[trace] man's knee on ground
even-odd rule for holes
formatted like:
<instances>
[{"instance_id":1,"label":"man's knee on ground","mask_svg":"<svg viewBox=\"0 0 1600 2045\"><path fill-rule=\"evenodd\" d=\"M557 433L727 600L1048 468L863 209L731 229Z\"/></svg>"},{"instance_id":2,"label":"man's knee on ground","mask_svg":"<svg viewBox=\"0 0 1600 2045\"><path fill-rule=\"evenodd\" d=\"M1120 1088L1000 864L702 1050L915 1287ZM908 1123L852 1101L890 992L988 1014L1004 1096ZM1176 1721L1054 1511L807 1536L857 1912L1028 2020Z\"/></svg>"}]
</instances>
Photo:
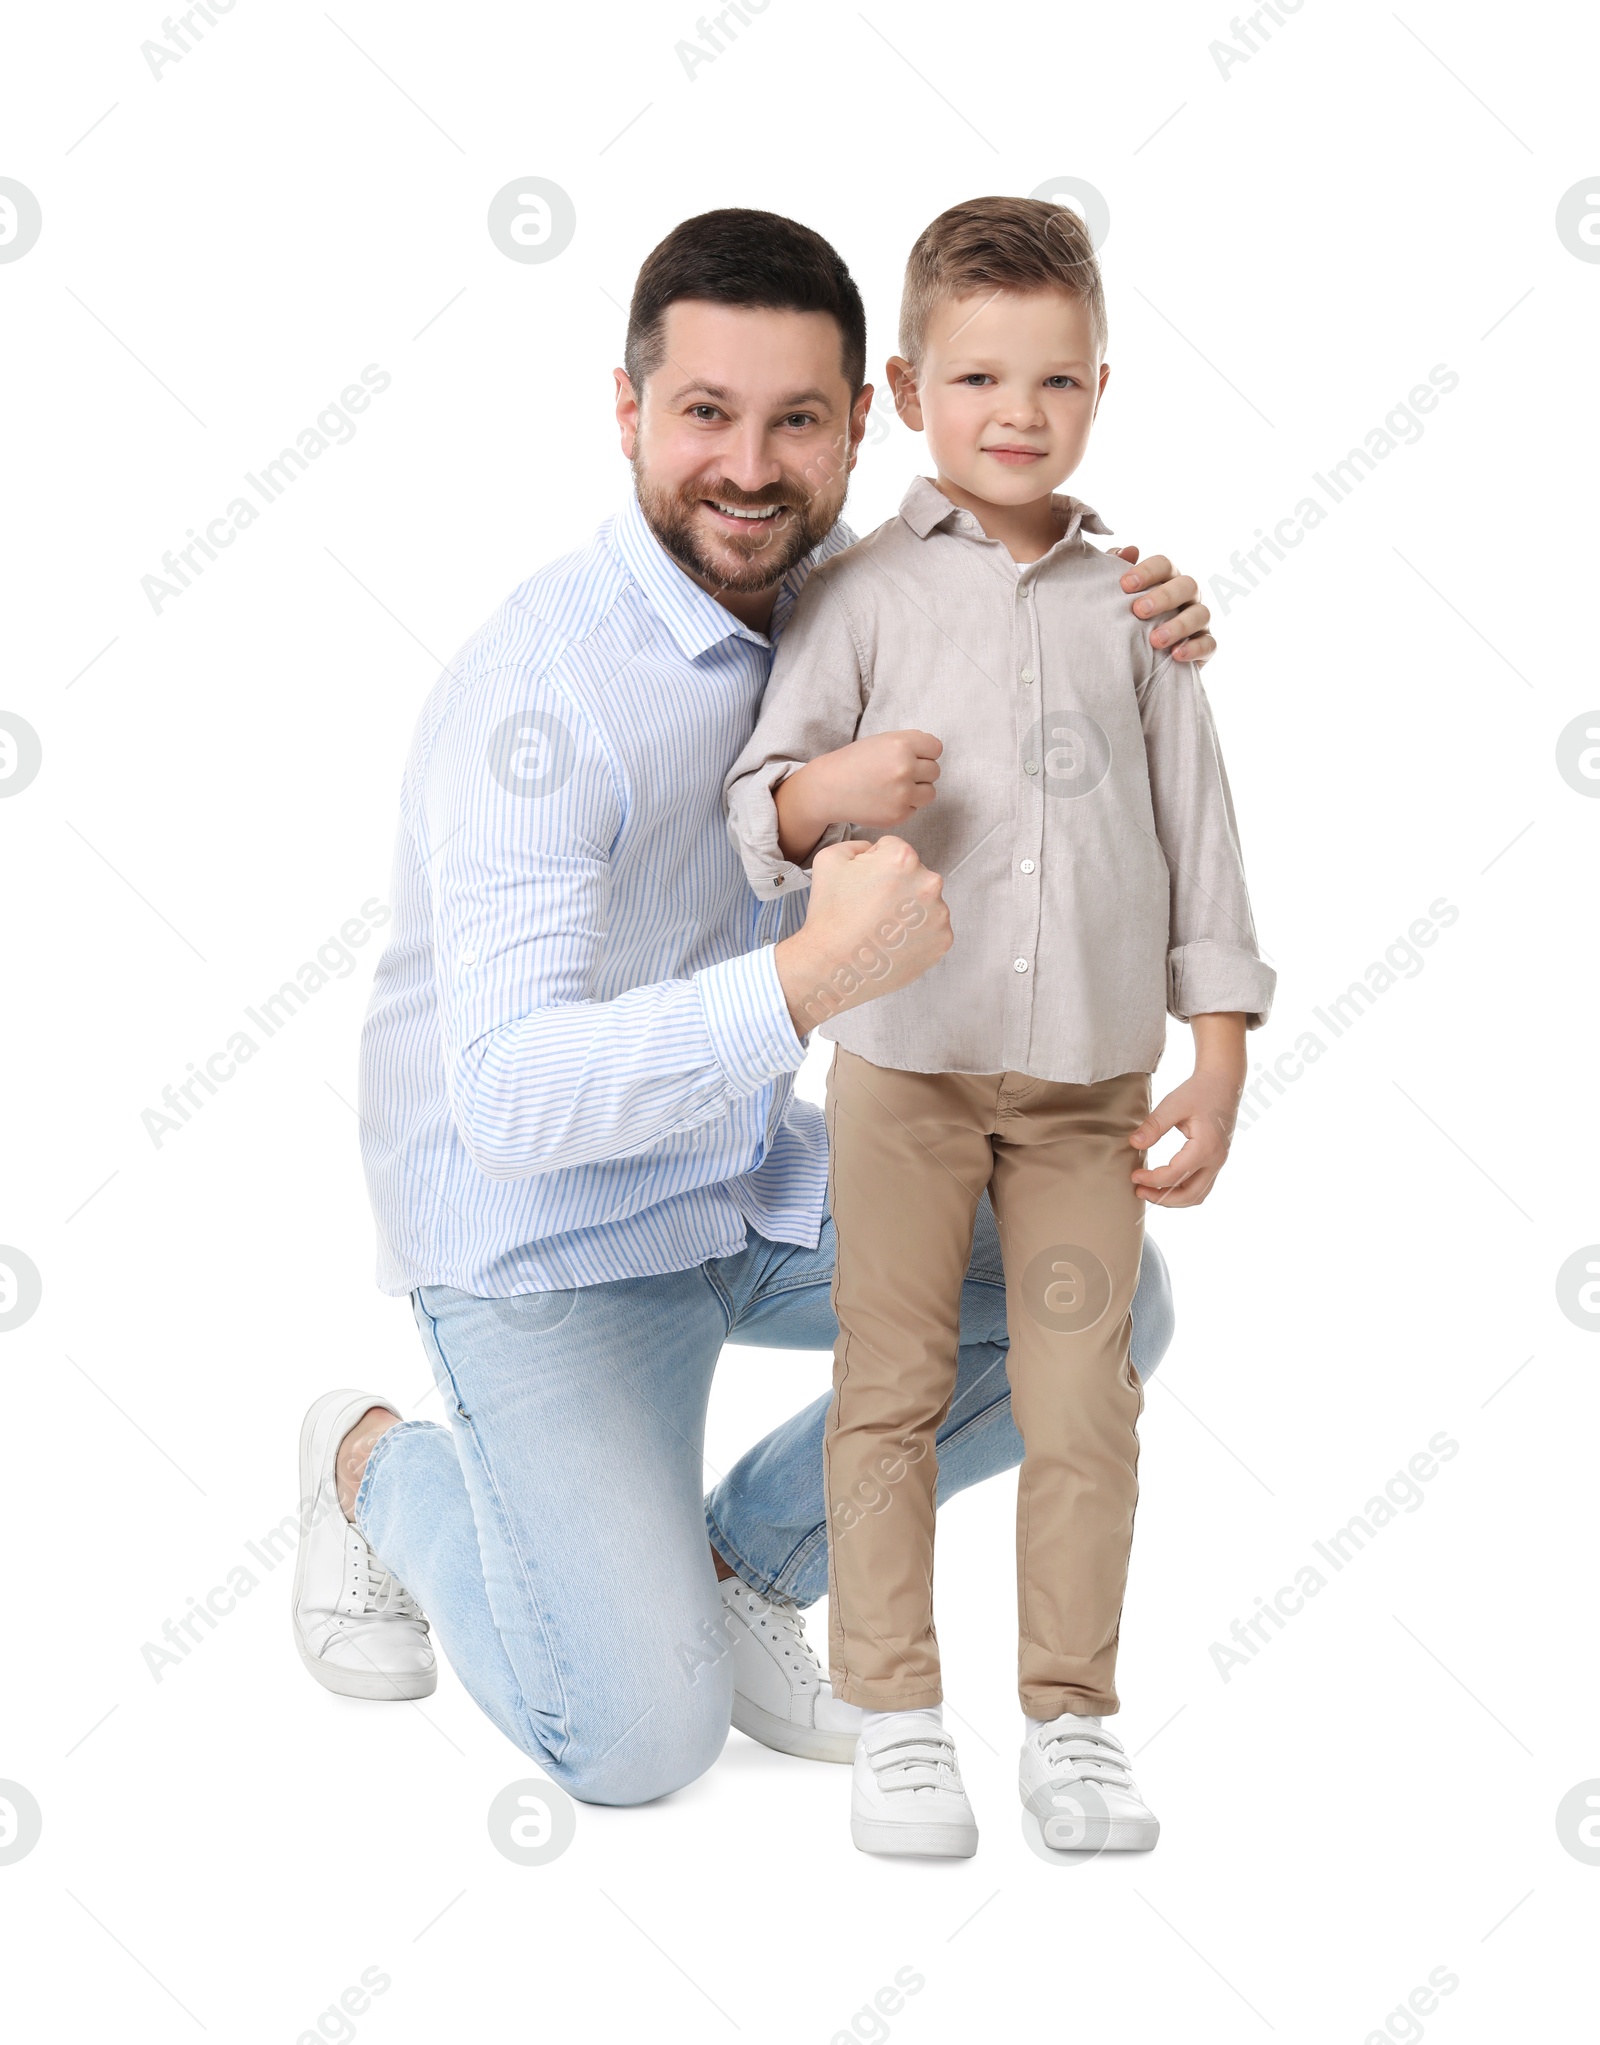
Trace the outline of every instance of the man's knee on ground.
<instances>
[{"instance_id":1,"label":"man's knee on ground","mask_svg":"<svg viewBox=\"0 0 1600 2045\"><path fill-rule=\"evenodd\" d=\"M634 1639L625 1685L596 1684L585 1698L569 1697L568 1734L553 1770L561 1784L582 1801L619 1805L645 1803L689 1784L714 1764L725 1742L731 1719L733 1688L732 1645L720 1605L665 1630L651 1643Z\"/></svg>"},{"instance_id":2,"label":"man's knee on ground","mask_svg":"<svg viewBox=\"0 0 1600 2045\"><path fill-rule=\"evenodd\" d=\"M616 1713L606 1710L585 1723L577 1722L557 1764L546 1763L559 1782L579 1800L612 1806L646 1803L692 1783L716 1761L725 1743L731 1719L731 1675L725 1668L701 1670L698 1682L687 1684L680 1673L675 1680L682 1690L666 1690L618 1726Z\"/></svg>"}]
</instances>

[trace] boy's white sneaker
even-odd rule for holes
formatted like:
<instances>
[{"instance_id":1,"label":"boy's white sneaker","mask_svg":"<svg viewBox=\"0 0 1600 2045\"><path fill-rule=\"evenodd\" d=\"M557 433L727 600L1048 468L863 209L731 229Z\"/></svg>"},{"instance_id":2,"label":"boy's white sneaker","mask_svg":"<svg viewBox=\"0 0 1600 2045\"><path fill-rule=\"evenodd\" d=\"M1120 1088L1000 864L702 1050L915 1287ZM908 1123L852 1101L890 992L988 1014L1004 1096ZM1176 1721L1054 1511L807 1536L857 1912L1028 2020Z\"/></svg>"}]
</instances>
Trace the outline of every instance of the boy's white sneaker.
<instances>
[{"instance_id":1,"label":"boy's white sneaker","mask_svg":"<svg viewBox=\"0 0 1600 2045\"><path fill-rule=\"evenodd\" d=\"M301 1659L316 1681L340 1695L370 1700L415 1700L433 1693L438 1674L427 1621L412 1598L380 1562L356 1527L344 1517L337 1498L334 1458L345 1435L372 1406L399 1410L381 1395L343 1389L325 1395L309 1408L301 1428L299 1458L301 1528L292 1599L293 1632Z\"/></svg>"},{"instance_id":2,"label":"boy's white sneaker","mask_svg":"<svg viewBox=\"0 0 1600 2045\"><path fill-rule=\"evenodd\" d=\"M962 1783L952 1736L924 1712L876 1714L864 1729L856 1750L852 1786L851 1835L858 1849L873 1854L966 1857L976 1853L979 1832Z\"/></svg>"},{"instance_id":3,"label":"boy's white sneaker","mask_svg":"<svg viewBox=\"0 0 1600 2045\"><path fill-rule=\"evenodd\" d=\"M1159 1839L1159 1821L1145 1804L1129 1770L1124 1749L1097 1716L1064 1714L1029 1732L1021 1751L1020 1788L1023 1805L1038 1819L1046 1845L1059 1850L1149 1850Z\"/></svg>"},{"instance_id":4,"label":"boy's white sneaker","mask_svg":"<svg viewBox=\"0 0 1600 2045\"><path fill-rule=\"evenodd\" d=\"M814 1760L851 1764L862 1728L862 1710L835 1698L804 1631L802 1615L794 1603L766 1597L735 1577L723 1580L719 1587L732 1654L734 1689L732 1723L747 1736L775 1750Z\"/></svg>"}]
</instances>

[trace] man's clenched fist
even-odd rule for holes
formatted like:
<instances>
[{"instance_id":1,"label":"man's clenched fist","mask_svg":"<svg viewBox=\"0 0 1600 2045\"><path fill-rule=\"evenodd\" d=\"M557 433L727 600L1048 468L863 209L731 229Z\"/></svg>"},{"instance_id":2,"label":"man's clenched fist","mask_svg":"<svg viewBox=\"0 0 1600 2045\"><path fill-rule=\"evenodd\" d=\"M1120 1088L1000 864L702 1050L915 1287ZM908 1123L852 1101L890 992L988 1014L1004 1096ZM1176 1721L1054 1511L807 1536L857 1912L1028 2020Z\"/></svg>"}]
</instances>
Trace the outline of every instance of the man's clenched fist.
<instances>
[{"instance_id":1,"label":"man's clenched fist","mask_svg":"<svg viewBox=\"0 0 1600 2045\"><path fill-rule=\"evenodd\" d=\"M908 843L889 835L871 844L852 840L822 850L816 856L806 922L800 932L776 947L775 960L796 1033L802 1036L831 1017L908 984L943 957L953 943L949 913L942 896L942 877L925 869Z\"/></svg>"}]
</instances>

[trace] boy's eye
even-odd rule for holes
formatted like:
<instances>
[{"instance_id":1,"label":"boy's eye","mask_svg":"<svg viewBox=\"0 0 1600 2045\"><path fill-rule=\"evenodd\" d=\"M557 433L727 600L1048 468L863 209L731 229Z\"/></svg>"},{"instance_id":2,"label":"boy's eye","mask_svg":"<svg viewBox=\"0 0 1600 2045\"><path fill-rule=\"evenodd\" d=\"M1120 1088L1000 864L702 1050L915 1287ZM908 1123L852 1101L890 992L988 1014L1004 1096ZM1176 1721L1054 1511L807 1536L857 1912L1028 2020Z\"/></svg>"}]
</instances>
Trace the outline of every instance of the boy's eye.
<instances>
[{"instance_id":1,"label":"boy's eye","mask_svg":"<svg viewBox=\"0 0 1600 2045\"><path fill-rule=\"evenodd\" d=\"M994 381L987 373L975 372L963 376L959 380L962 384L972 387L980 387Z\"/></svg>"},{"instance_id":2,"label":"boy's eye","mask_svg":"<svg viewBox=\"0 0 1600 2045\"><path fill-rule=\"evenodd\" d=\"M1064 374L1049 377L1045 379L1046 387L1056 389L1074 387L1076 383L1076 379Z\"/></svg>"}]
</instances>

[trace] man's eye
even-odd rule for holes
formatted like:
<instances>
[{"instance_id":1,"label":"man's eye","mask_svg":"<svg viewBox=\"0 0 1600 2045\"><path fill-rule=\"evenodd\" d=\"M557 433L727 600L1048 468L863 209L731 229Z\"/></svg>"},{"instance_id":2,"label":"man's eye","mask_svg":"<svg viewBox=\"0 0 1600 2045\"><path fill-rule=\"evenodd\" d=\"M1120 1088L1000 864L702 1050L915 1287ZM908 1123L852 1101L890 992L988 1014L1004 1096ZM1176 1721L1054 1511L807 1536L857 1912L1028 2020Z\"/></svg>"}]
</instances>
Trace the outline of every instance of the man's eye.
<instances>
[{"instance_id":1,"label":"man's eye","mask_svg":"<svg viewBox=\"0 0 1600 2045\"><path fill-rule=\"evenodd\" d=\"M709 404L698 404L690 408L690 416L702 421L713 421L721 416L717 407Z\"/></svg>"},{"instance_id":2,"label":"man's eye","mask_svg":"<svg viewBox=\"0 0 1600 2045\"><path fill-rule=\"evenodd\" d=\"M808 414L803 412L798 412L785 416L781 423L786 426L799 427L808 427L816 423L815 415Z\"/></svg>"}]
</instances>

